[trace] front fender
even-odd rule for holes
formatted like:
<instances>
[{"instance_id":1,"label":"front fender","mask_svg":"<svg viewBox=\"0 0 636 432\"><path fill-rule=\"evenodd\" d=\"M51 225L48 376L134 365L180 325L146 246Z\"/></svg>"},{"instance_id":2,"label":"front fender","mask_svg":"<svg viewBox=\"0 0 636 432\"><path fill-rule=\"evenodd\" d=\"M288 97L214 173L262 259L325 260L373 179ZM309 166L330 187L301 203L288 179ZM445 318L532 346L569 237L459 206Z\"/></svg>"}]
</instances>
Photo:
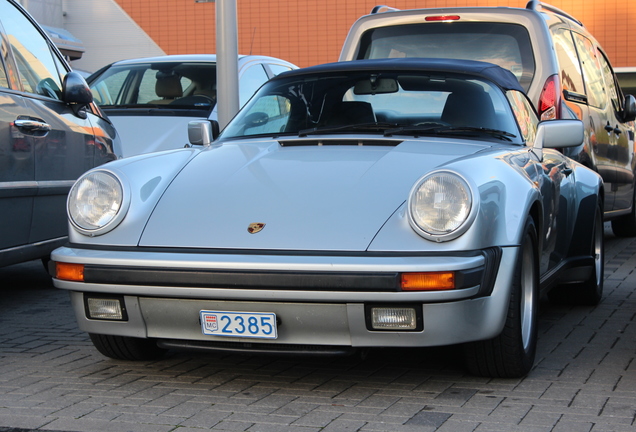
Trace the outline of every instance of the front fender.
<instances>
[{"instance_id":1,"label":"front fender","mask_svg":"<svg viewBox=\"0 0 636 432\"><path fill-rule=\"evenodd\" d=\"M121 159L106 164L94 170L107 170L119 177L124 184L124 193L130 196L130 206L126 215L117 229L96 237L91 237L81 234L69 223L69 242L75 244L93 244L119 246L136 246L149 217L157 202L170 183L175 177L200 150L191 148L186 149L146 154L135 157ZM188 224L194 221L183 221Z\"/></svg>"},{"instance_id":2,"label":"front fender","mask_svg":"<svg viewBox=\"0 0 636 432\"><path fill-rule=\"evenodd\" d=\"M471 227L461 236L451 241L437 242L427 240L418 235L411 227L408 221L406 201L394 212L374 238L369 247L369 251L403 251L444 252L476 250L494 246L513 246L519 244L525 219L537 205L541 206L541 194L536 182L532 181L531 177L522 173L524 168L500 159L481 159L482 166L476 171L474 161L468 160L459 162L447 167L468 179L479 196L479 206L478 213Z\"/></svg>"}]
</instances>

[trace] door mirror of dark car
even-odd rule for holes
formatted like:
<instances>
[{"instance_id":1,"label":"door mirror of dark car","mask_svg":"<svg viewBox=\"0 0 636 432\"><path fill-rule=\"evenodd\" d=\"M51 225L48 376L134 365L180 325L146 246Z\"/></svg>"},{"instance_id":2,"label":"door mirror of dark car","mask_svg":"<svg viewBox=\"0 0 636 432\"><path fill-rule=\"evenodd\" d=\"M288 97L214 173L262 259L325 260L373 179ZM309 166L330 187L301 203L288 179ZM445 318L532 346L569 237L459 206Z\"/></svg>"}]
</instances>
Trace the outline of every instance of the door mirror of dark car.
<instances>
[{"instance_id":1,"label":"door mirror of dark car","mask_svg":"<svg viewBox=\"0 0 636 432\"><path fill-rule=\"evenodd\" d=\"M188 122L188 136L190 145L197 145L208 146L219 136L219 123L215 120L197 120Z\"/></svg>"},{"instance_id":2,"label":"door mirror of dark car","mask_svg":"<svg viewBox=\"0 0 636 432\"><path fill-rule=\"evenodd\" d=\"M543 158L542 148L557 148L574 147L583 144L584 140L584 126L582 121L578 120L548 120L539 123L537 128L535 141L533 149L534 153L541 159Z\"/></svg>"},{"instance_id":3,"label":"door mirror of dark car","mask_svg":"<svg viewBox=\"0 0 636 432\"><path fill-rule=\"evenodd\" d=\"M82 118L86 118L86 114L84 108L88 105L93 102L93 98L91 90L83 77L79 73L71 71L64 77L62 93L63 91L63 101L70 105L76 115Z\"/></svg>"},{"instance_id":4,"label":"door mirror of dark car","mask_svg":"<svg viewBox=\"0 0 636 432\"><path fill-rule=\"evenodd\" d=\"M632 95L627 95L624 100L623 121L626 122L636 120L636 98Z\"/></svg>"}]
</instances>

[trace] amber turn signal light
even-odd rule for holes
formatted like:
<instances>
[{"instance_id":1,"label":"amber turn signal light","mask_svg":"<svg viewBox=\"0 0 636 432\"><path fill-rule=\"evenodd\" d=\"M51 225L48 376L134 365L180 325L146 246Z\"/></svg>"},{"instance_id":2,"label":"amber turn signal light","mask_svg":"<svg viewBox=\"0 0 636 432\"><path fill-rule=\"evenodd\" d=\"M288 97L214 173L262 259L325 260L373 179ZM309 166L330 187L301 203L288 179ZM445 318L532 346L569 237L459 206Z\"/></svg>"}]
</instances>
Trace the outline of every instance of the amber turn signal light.
<instances>
[{"instance_id":1,"label":"amber turn signal light","mask_svg":"<svg viewBox=\"0 0 636 432\"><path fill-rule=\"evenodd\" d=\"M56 262L56 278L62 280L84 282L84 265L80 264L66 263Z\"/></svg>"},{"instance_id":2,"label":"amber turn signal light","mask_svg":"<svg viewBox=\"0 0 636 432\"><path fill-rule=\"evenodd\" d=\"M455 289L455 276L454 272L425 272L421 273L403 273L401 276L401 289L407 291L429 291L450 290Z\"/></svg>"}]
</instances>

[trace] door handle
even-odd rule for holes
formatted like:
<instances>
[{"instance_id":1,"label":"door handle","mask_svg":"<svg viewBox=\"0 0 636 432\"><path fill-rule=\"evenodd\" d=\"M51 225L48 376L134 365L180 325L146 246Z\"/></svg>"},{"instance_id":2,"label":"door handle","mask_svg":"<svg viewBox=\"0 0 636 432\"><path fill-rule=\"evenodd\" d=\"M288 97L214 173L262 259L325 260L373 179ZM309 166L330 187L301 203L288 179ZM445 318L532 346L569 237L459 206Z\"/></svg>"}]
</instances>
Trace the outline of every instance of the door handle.
<instances>
[{"instance_id":1,"label":"door handle","mask_svg":"<svg viewBox=\"0 0 636 432\"><path fill-rule=\"evenodd\" d=\"M47 132L51 130L51 126L45 122L31 118L27 119L21 118L17 118L13 123L17 128L35 132L36 131L43 132Z\"/></svg>"}]
</instances>

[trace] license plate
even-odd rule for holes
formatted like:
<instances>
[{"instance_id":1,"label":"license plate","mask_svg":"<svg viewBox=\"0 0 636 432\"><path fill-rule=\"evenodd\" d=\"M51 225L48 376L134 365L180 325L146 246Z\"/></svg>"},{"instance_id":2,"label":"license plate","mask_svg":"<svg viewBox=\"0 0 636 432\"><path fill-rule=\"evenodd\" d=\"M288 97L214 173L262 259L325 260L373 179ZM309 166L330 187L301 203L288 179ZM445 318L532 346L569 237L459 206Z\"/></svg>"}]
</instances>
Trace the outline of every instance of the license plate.
<instances>
[{"instance_id":1,"label":"license plate","mask_svg":"<svg viewBox=\"0 0 636 432\"><path fill-rule=\"evenodd\" d=\"M218 311L205 311L200 311L200 317L203 334L208 335L253 338L277 339L277 332L276 317L275 313L259 312L240 312Z\"/></svg>"}]
</instances>

